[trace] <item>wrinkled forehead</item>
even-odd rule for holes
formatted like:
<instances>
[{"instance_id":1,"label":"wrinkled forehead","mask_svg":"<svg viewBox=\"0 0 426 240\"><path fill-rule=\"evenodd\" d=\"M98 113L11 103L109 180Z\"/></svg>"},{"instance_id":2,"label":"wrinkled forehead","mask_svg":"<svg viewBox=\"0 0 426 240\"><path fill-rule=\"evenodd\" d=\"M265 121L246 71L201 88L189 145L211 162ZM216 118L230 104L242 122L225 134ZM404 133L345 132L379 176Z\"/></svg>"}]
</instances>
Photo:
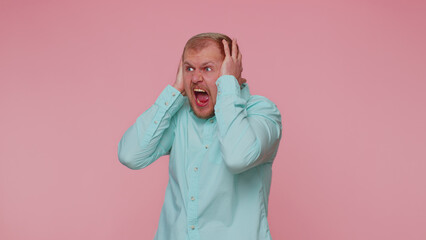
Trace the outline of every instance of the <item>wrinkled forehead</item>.
<instances>
[{"instance_id":1,"label":"wrinkled forehead","mask_svg":"<svg viewBox=\"0 0 426 240\"><path fill-rule=\"evenodd\" d=\"M219 53L223 59L225 55L223 45L211 39L199 39L196 41L187 43L184 49L183 56L182 54L183 61L187 55L194 55L203 51L204 50L208 49L211 51L218 51L215 53Z\"/></svg>"},{"instance_id":2,"label":"wrinkled forehead","mask_svg":"<svg viewBox=\"0 0 426 240\"><path fill-rule=\"evenodd\" d=\"M216 46L215 45L211 45L199 50L191 49L187 49L184 55L182 60L184 65L197 66L205 65L208 63L215 65L221 65L224 58L224 57L221 53L220 49Z\"/></svg>"}]
</instances>

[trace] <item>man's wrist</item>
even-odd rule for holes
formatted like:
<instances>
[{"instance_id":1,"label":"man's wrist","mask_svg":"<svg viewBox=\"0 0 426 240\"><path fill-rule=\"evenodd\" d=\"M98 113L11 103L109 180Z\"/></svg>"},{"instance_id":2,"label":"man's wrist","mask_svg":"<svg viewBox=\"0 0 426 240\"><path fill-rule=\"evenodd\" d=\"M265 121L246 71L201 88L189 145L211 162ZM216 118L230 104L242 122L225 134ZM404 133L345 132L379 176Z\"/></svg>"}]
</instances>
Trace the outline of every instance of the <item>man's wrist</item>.
<instances>
[{"instance_id":1,"label":"man's wrist","mask_svg":"<svg viewBox=\"0 0 426 240\"><path fill-rule=\"evenodd\" d=\"M183 95L184 91L185 90L178 87L174 84L171 86L176 89L178 91Z\"/></svg>"},{"instance_id":2,"label":"man's wrist","mask_svg":"<svg viewBox=\"0 0 426 240\"><path fill-rule=\"evenodd\" d=\"M226 95L229 94L234 94L239 95L240 93L240 87L238 82L234 75L223 75L219 77L216 82L216 86L218 87L218 94Z\"/></svg>"},{"instance_id":3,"label":"man's wrist","mask_svg":"<svg viewBox=\"0 0 426 240\"><path fill-rule=\"evenodd\" d=\"M165 111L168 111L172 113L170 114L174 114L183 104L184 100L183 96L180 95L177 89L176 89L170 85L167 85L166 87L158 97L156 101L155 100L155 104Z\"/></svg>"}]
</instances>

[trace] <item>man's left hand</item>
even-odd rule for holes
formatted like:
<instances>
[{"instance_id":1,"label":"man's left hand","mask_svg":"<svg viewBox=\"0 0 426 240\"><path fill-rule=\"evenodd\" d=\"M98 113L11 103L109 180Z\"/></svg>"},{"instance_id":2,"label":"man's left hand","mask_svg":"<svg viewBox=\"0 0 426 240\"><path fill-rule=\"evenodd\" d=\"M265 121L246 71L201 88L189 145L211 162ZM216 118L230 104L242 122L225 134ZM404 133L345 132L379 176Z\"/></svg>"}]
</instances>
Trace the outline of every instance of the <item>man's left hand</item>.
<instances>
[{"instance_id":1,"label":"man's left hand","mask_svg":"<svg viewBox=\"0 0 426 240\"><path fill-rule=\"evenodd\" d=\"M242 55L238 48L237 42L234 38L234 40L232 40L232 53L231 53L229 48L228 43L225 39L222 42L224 46L225 57L221 67L221 70L220 75L233 75L238 81L240 85L241 85L247 81L243 77L242 79L241 74L243 70L242 63Z\"/></svg>"}]
</instances>

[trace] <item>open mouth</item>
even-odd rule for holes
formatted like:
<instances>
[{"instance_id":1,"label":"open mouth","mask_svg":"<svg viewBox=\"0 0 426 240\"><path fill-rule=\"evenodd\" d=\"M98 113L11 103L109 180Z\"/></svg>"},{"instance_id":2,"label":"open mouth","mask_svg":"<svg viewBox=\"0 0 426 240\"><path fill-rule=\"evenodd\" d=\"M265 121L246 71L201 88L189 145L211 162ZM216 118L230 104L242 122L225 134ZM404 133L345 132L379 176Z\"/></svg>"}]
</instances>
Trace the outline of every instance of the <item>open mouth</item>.
<instances>
[{"instance_id":1,"label":"open mouth","mask_svg":"<svg viewBox=\"0 0 426 240\"><path fill-rule=\"evenodd\" d=\"M194 91L195 101L198 106L203 107L207 105L209 100L209 96L207 92L204 90L199 88L195 88Z\"/></svg>"}]
</instances>

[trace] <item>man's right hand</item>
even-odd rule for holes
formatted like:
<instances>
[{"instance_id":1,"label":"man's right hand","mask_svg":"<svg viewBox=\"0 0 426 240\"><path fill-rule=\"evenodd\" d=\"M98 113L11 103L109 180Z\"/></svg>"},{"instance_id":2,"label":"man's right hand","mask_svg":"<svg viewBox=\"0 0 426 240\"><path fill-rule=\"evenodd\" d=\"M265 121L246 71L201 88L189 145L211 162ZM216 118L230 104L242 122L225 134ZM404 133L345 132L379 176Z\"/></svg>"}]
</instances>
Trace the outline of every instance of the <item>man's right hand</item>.
<instances>
[{"instance_id":1,"label":"man's right hand","mask_svg":"<svg viewBox=\"0 0 426 240\"><path fill-rule=\"evenodd\" d=\"M183 81L183 65L182 60L181 58L180 63L178 69L175 84L174 82L173 87L180 91L183 96L185 96L185 91Z\"/></svg>"}]
</instances>

